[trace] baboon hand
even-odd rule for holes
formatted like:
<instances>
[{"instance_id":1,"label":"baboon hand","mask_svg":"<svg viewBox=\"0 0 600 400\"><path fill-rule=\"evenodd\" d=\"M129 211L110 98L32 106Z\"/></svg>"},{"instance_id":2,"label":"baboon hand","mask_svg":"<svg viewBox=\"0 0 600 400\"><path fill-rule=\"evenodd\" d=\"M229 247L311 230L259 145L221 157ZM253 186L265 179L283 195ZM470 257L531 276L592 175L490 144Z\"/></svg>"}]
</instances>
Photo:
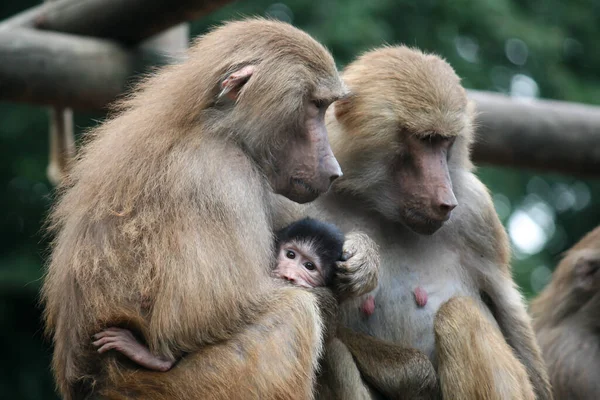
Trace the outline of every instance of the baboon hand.
<instances>
[{"instance_id":1,"label":"baboon hand","mask_svg":"<svg viewBox=\"0 0 600 400\"><path fill-rule=\"evenodd\" d=\"M378 283L379 266L380 262L378 246L370 237L363 233L357 232L352 232L346 235L346 239L343 250L342 261L337 262L336 283L338 297L341 300L351 297L357 297L374 290Z\"/></svg>"},{"instance_id":2,"label":"baboon hand","mask_svg":"<svg viewBox=\"0 0 600 400\"><path fill-rule=\"evenodd\" d=\"M169 360L153 355L147 347L138 341L133 334L129 330L115 327L110 327L92 336L93 338L93 346L96 347L98 352L102 354L110 350L114 350L121 353L139 365L155 371L168 371L174 364L174 360Z\"/></svg>"}]
</instances>

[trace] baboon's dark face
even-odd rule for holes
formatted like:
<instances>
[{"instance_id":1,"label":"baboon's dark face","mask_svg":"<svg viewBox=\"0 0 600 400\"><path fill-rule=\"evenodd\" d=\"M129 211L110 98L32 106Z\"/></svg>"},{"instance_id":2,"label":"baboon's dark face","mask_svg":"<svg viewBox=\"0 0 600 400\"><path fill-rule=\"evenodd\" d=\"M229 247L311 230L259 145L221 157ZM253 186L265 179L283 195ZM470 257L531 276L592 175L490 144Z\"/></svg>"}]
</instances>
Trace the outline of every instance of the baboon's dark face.
<instances>
[{"instance_id":1,"label":"baboon's dark face","mask_svg":"<svg viewBox=\"0 0 600 400\"><path fill-rule=\"evenodd\" d=\"M275 192L283 195L293 201L300 203L310 202L329 189L333 181L342 175L341 169L330 147L324 121L325 112L330 102L311 100L305 105L305 116L297 133L290 138L277 155L277 172L272 181Z\"/></svg>"},{"instance_id":2,"label":"baboon's dark face","mask_svg":"<svg viewBox=\"0 0 600 400\"><path fill-rule=\"evenodd\" d=\"M398 160L393 172L394 187L397 199L399 218L404 224L414 231L421 234L432 234L436 231L450 218L452 210L458 205L453 189L452 181L448 168L448 153L455 139L432 134L427 136L413 135L406 135L403 139L403 146L405 150Z\"/></svg>"},{"instance_id":3,"label":"baboon's dark face","mask_svg":"<svg viewBox=\"0 0 600 400\"><path fill-rule=\"evenodd\" d=\"M382 171L376 182L367 194L373 202L375 208L388 219L402 224L416 233L427 235L431 235L439 229L450 219L452 210L459 204L454 194L452 180L448 166L449 153L454 141L454 137L445 137L438 135L425 136L402 132L397 141L389 146L395 150L393 156L386 156L382 154L378 169ZM378 162L374 162L369 168L374 168Z\"/></svg>"}]
</instances>

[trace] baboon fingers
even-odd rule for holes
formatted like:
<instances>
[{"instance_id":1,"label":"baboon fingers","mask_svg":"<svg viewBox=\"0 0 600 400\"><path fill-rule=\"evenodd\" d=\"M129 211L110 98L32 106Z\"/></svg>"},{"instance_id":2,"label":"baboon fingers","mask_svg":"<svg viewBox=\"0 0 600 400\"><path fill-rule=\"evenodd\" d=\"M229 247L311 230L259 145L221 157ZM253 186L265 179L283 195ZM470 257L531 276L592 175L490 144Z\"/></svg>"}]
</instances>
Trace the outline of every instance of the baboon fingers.
<instances>
[{"instance_id":1,"label":"baboon fingers","mask_svg":"<svg viewBox=\"0 0 600 400\"><path fill-rule=\"evenodd\" d=\"M104 353L110 350L117 350L121 351L120 344L121 343L115 342L108 342L97 349L98 353Z\"/></svg>"}]
</instances>

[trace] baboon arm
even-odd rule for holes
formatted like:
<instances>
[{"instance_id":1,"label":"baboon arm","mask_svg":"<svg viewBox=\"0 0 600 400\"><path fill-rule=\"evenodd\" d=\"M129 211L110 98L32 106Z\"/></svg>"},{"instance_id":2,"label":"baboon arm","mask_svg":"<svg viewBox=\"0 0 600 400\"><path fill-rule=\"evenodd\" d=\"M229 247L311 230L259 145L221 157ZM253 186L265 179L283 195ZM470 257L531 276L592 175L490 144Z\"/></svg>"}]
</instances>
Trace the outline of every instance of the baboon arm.
<instances>
[{"instance_id":1,"label":"baboon arm","mask_svg":"<svg viewBox=\"0 0 600 400\"><path fill-rule=\"evenodd\" d=\"M319 376L317 388L316 398L326 400L370 400L372 397L368 387L365 384L348 348L338 338L334 338L326 345L325 354L321 361L321 372Z\"/></svg>"},{"instance_id":2,"label":"baboon arm","mask_svg":"<svg viewBox=\"0 0 600 400\"><path fill-rule=\"evenodd\" d=\"M157 372L118 368L116 363L107 365L109 384L99 390L99 396L111 399L143 399L154 400L169 398L184 400L189 399L219 399L227 400L235 398L289 399L311 399L315 378L314 373L321 350L321 335L322 327L316 298L309 291L289 287L277 300L277 307L272 307L255 322L225 341L205 346L197 351L187 355L168 372Z\"/></svg>"},{"instance_id":3,"label":"baboon arm","mask_svg":"<svg viewBox=\"0 0 600 400\"><path fill-rule=\"evenodd\" d=\"M363 295L375 289L378 283L380 259L378 245L367 235L360 232L351 232L346 235L343 257L346 260L337 263L336 282L336 293L340 302L346 299Z\"/></svg>"},{"instance_id":4,"label":"baboon arm","mask_svg":"<svg viewBox=\"0 0 600 400\"><path fill-rule=\"evenodd\" d=\"M531 319L527 312L521 295L515 286L514 282L509 277L501 276L495 280L489 279L490 287L486 292L491 300L490 307L495 318L505 339L524 366L535 391L537 399L552 399L552 393L546 368L532 326Z\"/></svg>"},{"instance_id":5,"label":"baboon arm","mask_svg":"<svg viewBox=\"0 0 600 400\"><path fill-rule=\"evenodd\" d=\"M435 318L434 327L440 384L444 398L464 399L501 400L507 399L522 400L534 400L535 395L523 364L517 359L497 328L485 317L473 299L466 297L453 297L441 306Z\"/></svg>"},{"instance_id":6,"label":"baboon arm","mask_svg":"<svg viewBox=\"0 0 600 400\"><path fill-rule=\"evenodd\" d=\"M341 326L338 330L338 337L345 345L353 356L357 366L366 381L387 397L394 399L434 399L439 398L439 389L435 370L428 357L416 349L407 348L366 335L358 333Z\"/></svg>"},{"instance_id":7,"label":"baboon arm","mask_svg":"<svg viewBox=\"0 0 600 400\"><path fill-rule=\"evenodd\" d=\"M475 176L470 173L465 176L467 184L464 195L468 195L472 202L472 207L479 209L479 213L471 214L467 224L463 227L470 233L466 236L466 245L472 249L476 257L467 262L472 273L477 277L482 295L498 324L506 342L512 349L519 360L525 367L538 399L550 399L552 396L546 369L544 365L539 347L536 342L530 318L527 313L523 299L516 287L511 275L510 266L510 247L507 235L495 211L492 200L487 189Z\"/></svg>"}]
</instances>

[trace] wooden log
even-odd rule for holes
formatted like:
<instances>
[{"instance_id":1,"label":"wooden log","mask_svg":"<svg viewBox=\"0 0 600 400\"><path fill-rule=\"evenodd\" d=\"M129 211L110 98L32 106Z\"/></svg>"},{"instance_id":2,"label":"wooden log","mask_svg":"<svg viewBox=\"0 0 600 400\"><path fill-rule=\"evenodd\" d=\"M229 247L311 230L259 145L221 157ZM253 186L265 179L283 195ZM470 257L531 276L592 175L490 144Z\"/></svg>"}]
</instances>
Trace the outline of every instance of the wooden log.
<instances>
[{"instance_id":1,"label":"wooden log","mask_svg":"<svg viewBox=\"0 0 600 400\"><path fill-rule=\"evenodd\" d=\"M80 37L59 33L22 29L0 32L0 97L0 101L22 102L59 107L72 107L76 109L101 109L123 92L134 74L143 70L148 65L164 64L173 60L167 55L146 49L128 50L110 41Z\"/></svg>"},{"instance_id":2,"label":"wooden log","mask_svg":"<svg viewBox=\"0 0 600 400\"><path fill-rule=\"evenodd\" d=\"M0 32L17 28L34 28L72 34L115 40L123 44L132 45L137 44L145 39L180 23L199 18L228 3L233 0L115 0L56 0L58 1L43 4L20 13L0 23Z\"/></svg>"},{"instance_id":3,"label":"wooden log","mask_svg":"<svg viewBox=\"0 0 600 400\"><path fill-rule=\"evenodd\" d=\"M128 50L111 42L56 33L21 29L0 33L0 101L12 101L81 109L100 109L123 92L131 75L144 69L144 65L171 62L170 58L142 46L137 50ZM473 158L479 164L489 164L558 172L582 176L600 176L600 107L564 102L541 100L525 101L490 92L469 91L469 96L476 102L479 112L478 120L478 138L473 150Z\"/></svg>"},{"instance_id":4,"label":"wooden log","mask_svg":"<svg viewBox=\"0 0 600 400\"><path fill-rule=\"evenodd\" d=\"M473 159L478 163L557 172L582 176L600 176L600 107L566 102L542 100L524 100L489 92L470 91L469 96L476 102L479 115L478 120L478 139L473 151Z\"/></svg>"}]
</instances>

